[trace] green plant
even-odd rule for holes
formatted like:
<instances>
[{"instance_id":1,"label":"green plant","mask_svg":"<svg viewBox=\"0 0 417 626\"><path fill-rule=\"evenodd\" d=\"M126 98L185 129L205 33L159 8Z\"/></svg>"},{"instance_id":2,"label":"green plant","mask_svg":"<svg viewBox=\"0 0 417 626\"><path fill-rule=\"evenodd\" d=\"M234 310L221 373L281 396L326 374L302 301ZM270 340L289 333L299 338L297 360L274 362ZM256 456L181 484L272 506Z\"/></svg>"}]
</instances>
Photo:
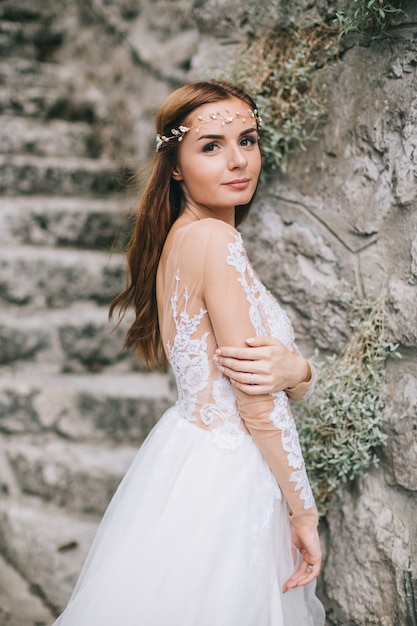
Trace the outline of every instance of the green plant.
<instances>
[{"instance_id":1,"label":"green plant","mask_svg":"<svg viewBox=\"0 0 417 626\"><path fill-rule=\"evenodd\" d=\"M338 357L328 358L319 371L315 394L299 407L297 414L297 423L307 469L320 513L324 514L332 501L345 483L363 475L370 465L378 462L377 450L386 440L381 426L383 402L381 391L386 356L395 351L397 346L387 341L384 331L384 302L381 297L371 308L361 304L362 313L367 312L356 325L351 339Z\"/></svg>"},{"instance_id":2,"label":"green plant","mask_svg":"<svg viewBox=\"0 0 417 626\"><path fill-rule=\"evenodd\" d=\"M336 13L336 20L339 25L341 37L355 36L359 42L368 41L374 39L379 39L386 36L386 30L388 26L392 25L395 17L405 12L401 8L401 0L394 4L385 2L385 0L353 0L353 3L341 11Z\"/></svg>"},{"instance_id":3,"label":"green plant","mask_svg":"<svg viewBox=\"0 0 417 626\"><path fill-rule=\"evenodd\" d=\"M262 114L263 124L262 147L266 169L274 169L280 165L285 154L296 144L304 147L306 141L314 135L316 127L325 110L325 98L326 86L324 69L329 61L337 56L339 49L338 37L339 33L338 28L324 24L302 28L293 23L286 26L275 26L259 37L247 37L231 70L233 79L254 95Z\"/></svg>"},{"instance_id":4,"label":"green plant","mask_svg":"<svg viewBox=\"0 0 417 626\"><path fill-rule=\"evenodd\" d=\"M327 69L330 62L339 58L347 37L355 36L357 43L385 36L386 30L396 15L403 12L400 6L402 0L393 0L394 5L383 0L351 0L346 8L338 13L330 23L321 22L308 26L299 26L295 13L300 10L296 3L290 7L274 0L263 13L252 10L253 16L251 23L253 30L245 35L233 62L226 75L243 86L255 97L264 122L261 145L264 157L264 168L266 172L280 167L285 156L294 146L305 148L307 141L314 138L318 128L326 113L328 76ZM273 24L265 31L265 23Z\"/></svg>"}]
</instances>

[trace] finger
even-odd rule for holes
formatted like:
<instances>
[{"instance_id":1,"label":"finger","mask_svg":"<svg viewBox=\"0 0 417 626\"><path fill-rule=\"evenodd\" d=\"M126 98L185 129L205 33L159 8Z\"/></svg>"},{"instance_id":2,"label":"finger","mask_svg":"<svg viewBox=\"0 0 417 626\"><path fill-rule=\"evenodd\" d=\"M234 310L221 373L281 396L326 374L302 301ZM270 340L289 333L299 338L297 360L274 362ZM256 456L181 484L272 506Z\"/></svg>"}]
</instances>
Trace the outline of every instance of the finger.
<instances>
[{"instance_id":1,"label":"finger","mask_svg":"<svg viewBox=\"0 0 417 626\"><path fill-rule=\"evenodd\" d=\"M260 351L254 351L253 348L241 348L231 347L225 346L227 347L220 347L216 350L216 354L218 357L238 359L238 360L252 362L250 361L258 360L265 357Z\"/></svg>"},{"instance_id":2,"label":"finger","mask_svg":"<svg viewBox=\"0 0 417 626\"><path fill-rule=\"evenodd\" d=\"M240 383L240 384L251 385L251 374L248 372L243 372L234 370L230 368L221 366L220 370L222 373L233 381ZM254 382L252 386L255 384Z\"/></svg>"},{"instance_id":3,"label":"finger","mask_svg":"<svg viewBox=\"0 0 417 626\"><path fill-rule=\"evenodd\" d=\"M252 347L272 346L277 345L284 345L279 340L272 337L262 336L256 336L258 337L254 337L246 339L246 343Z\"/></svg>"},{"instance_id":4,"label":"finger","mask_svg":"<svg viewBox=\"0 0 417 626\"><path fill-rule=\"evenodd\" d=\"M242 383L237 382L232 379L231 378L231 382L234 387L242 391L248 395L262 395L271 393L271 386L261 385L255 384L253 385Z\"/></svg>"},{"instance_id":5,"label":"finger","mask_svg":"<svg viewBox=\"0 0 417 626\"><path fill-rule=\"evenodd\" d=\"M247 374L262 374L263 372L262 368L258 362L241 360L237 360L230 358L224 358L219 356L214 360L218 363L226 369L226 368L232 372L238 372Z\"/></svg>"},{"instance_id":6,"label":"finger","mask_svg":"<svg viewBox=\"0 0 417 626\"><path fill-rule=\"evenodd\" d=\"M320 572L320 564L309 564L304 560L300 565L297 570L288 580L285 584L283 588L284 592L292 588L305 585L311 582L316 578L317 578Z\"/></svg>"},{"instance_id":7,"label":"finger","mask_svg":"<svg viewBox=\"0 0 417 626\"><path fill-rule=\"evenodd\" d=\"M311 575L295 578L291 577L284 585L283 590L284 593L289 590L292 589L299 587L304 586L310 583L316 578L317 578L317 575L309 574Z\"/></svg>"},{"instance_id":8,"label":"finger","mask_svg":"<svg viewBox=\"0 0 417 626\"><path fill-rule=\"evenodd\" d=\"M224 357L229 357L234 359L245 360L251 360L251 348L242 348L226 346L225 347L221 346L216 351L216 355Z\"/></svg>"}]
</instances>

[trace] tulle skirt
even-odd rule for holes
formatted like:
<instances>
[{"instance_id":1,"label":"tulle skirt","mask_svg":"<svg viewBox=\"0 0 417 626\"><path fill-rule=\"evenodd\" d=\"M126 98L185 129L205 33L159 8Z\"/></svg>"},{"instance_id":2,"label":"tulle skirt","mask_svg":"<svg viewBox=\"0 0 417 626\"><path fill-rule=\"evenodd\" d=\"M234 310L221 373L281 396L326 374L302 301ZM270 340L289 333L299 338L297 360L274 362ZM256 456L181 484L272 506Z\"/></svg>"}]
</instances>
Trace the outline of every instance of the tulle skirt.
<instances>
[{"instance_id":1,"label":"tulle skirt","mask_svg":"<svg viewBox=\"0 0 417 626\"><path fill-rule=\"evenodd\" d=\"M210 433L183 419L176 405L167 411L144 442L106 511L77 584L66 609L54 626L239 626L324 626L324 611L314 592L315 584L282 593L282 587L296 567L296 556L291 547L287 508L274 478L251 437L246 435L242 445L233 450L218 448Z\"/></svg>"}]
</instances>

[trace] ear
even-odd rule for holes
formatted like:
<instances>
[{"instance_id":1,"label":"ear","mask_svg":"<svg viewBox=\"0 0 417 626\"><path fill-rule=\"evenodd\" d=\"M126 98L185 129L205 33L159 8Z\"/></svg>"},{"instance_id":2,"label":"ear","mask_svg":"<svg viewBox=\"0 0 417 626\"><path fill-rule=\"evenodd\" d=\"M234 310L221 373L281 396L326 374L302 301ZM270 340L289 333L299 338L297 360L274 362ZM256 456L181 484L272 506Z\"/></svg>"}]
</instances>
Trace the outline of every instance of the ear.
<instances>
[{"instance_id":1,"label":"ear","mask_svg":"<svg viewBox=\"0 0 417 626\"><path fill-rule=\"evenodd\" d=\"M172 178L177 181L182 181L183 179L182 175L178 167L177 167L172 171L171 176Z\"/></svg>"}]
</instances>

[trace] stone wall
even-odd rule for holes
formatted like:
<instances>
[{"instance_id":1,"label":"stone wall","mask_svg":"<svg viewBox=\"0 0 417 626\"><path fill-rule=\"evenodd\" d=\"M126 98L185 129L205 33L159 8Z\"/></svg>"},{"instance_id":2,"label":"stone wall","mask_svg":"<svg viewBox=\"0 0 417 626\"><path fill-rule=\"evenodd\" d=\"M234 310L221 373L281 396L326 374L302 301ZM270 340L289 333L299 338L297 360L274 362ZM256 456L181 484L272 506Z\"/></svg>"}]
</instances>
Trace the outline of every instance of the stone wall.
<instances>
[{"instance_id":1,"label":"stone wall","mask_svg":"<svg viewBox=\"0 0 417 626\"><path fill-rule=\"evenodd\" d=\"M341 624L410 625L416 623L417 546L416 501L417 479L417 377L416 356L417 294L415 276L415 249L417 238L416 154L417 132L416 122L417 50L414 43L385 41L372 44L369 48L353 47L333 66L328 118L317 141L310 144L306 153L295 152L286 159L285 174L275 180L275 199L260 202L246 226L246 233L253 241L253 255L257 268L291 311L297 331L302 334L305 345L322 351L340 349L349 333L341 300L348 285L355 288L360 295L372 299L383 293L387 300L387 329L389 336L400 344L401 359L389 359L384 389L384 429L388 437L378 468L371 471L367 477L346 489L342 498L333 505L322 526L326 555L321 584L330 623Z\"/></svg>"},{"instance_id":2,"label":"stone wall","mask_svg":"<svg viewBox=\"0 0 417 626\"><path fill-rule=\"evenodd\" d=\"M122 282L123 262L119 252L125 239L126 214L136 195L123 191L126 174L142 166L154 145L153 114L169 90L191 79L214 75L227 66L240 38L254 18L249 3L226 0L141 0L42 1L0 0L0 422L0 623L12 626L46 625L67 600L102 511L140 442L174 396L169 376L143 373L133 358L121 351L123 328L110 334L106 316L106 304ZM384 428L388 438L379 467L345 490L342 498L336 501L321 526L325 559L319 592L327 608L329 626L412 626L417 624L417 543L416 500L417 480L417 200L416 196L417 92L416 7L409 0L408 15L396 29L397 39L350 47L330 69L328 114L319 135L306 151L293 150L242 228L252 260L267 285L278 295L292 317L300 345L306 353L339 351L351 333L341 299L348 285L370 299L384 293L388 302L387 331L400 345L401 359L389 360L384 388ZM299 2L299 19L307 23L330 14L343 2ZM267 21L269 2L259 2L258 13Z\"/></svg>"}]
</instances>

